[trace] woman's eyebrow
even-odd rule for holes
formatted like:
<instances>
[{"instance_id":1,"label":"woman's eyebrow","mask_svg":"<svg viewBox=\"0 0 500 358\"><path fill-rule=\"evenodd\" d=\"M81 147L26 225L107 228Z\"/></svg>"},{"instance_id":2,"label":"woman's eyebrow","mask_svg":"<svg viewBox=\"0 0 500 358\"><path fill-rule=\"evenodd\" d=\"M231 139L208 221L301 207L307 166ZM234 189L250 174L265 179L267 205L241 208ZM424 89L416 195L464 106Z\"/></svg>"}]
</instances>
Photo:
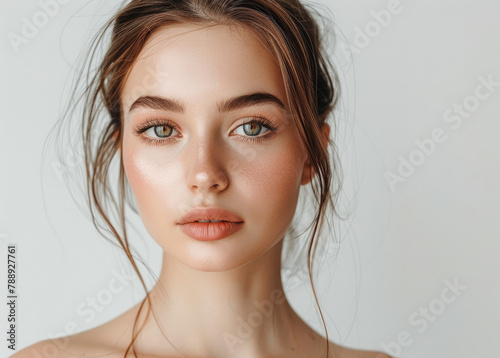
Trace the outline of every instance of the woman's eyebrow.
<instances>
[{"instance_id":1,"label":"woman's eyebrow","mask_svg":"<svg viewBox=\"0 0 500 358\"><path fill-rule=\"evenodd\" d=\"M135 100L134 102L130 107L128 112L130 113L136 109L141 108L148 108L162 110L167 110L178 113L184 113L184 108L182 103L175 100L159 96L142 96Z\"/></svg>"},{"instance_id":2,"label":"woman's eyebrow","mask_svg":"<svg viewBox=\"0 0 500 358\"><path fill-rule=\"evenodd\" d=\"M279 98L269 93L263 92L258 92L231 98L218 103L217 108L219 112L226 112L254 105L270 103L278 106L283 109L287 109ZM160 110L166 110L178 113L184 113L184 107L182 103L176 100L167 98L160 96L141 96L129 107L129 113L138 108L148 108Z\"/></svg>"},{"instance_id":3,"label":"woman's eyebrow","mask_svg":"<svg viewBox=\"0 0 500 358\"><path fill-rule=\"evenodd\" d=\"M269 93L263 92L259 92L250 94L234 97L217 104L218 112L227 112L238 109L254 105L263 104L274 104L284 109L286 108L282 102L279 98Z\"/></svg>"}]
</instances>

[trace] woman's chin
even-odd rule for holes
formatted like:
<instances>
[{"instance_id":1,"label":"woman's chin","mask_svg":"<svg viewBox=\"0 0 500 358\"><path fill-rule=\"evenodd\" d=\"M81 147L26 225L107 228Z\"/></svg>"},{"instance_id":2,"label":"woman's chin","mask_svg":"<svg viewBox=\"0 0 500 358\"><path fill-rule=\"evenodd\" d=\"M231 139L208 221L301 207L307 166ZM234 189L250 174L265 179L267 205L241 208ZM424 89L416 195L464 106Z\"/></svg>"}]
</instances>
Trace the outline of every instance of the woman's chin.
<instances>
[{"instance_id":1,"label":"woman's chin","mask_svg":"<svg viewBox=\"0 0 500 358\"><path fill-rule=\"evenodd\" d=\"M219 241L219 242L197 242L192 242L181 251L177 246L175 252L165 248L165 256L164 260L170 260L170 262L177 262L194 270L206 272L222 272L234 270L251 263L256 260L264 257L273 245L269 244L262 247L246 247L240 242L233 241L232 243Z\"/></svg>"}]
</instances>

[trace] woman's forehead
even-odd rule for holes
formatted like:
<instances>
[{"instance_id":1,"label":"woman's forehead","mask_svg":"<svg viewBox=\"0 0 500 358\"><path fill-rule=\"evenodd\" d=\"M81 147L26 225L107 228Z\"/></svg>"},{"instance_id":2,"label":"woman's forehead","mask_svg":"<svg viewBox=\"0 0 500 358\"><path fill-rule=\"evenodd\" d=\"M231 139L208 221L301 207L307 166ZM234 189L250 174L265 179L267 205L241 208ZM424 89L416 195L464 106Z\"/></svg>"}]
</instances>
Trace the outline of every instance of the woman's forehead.
<instances>
[{"instance_id":1,"label":"woman's forehead","mask_svg":"<svg viewBox=\"0 0 500 358\"><path fill-rule=\"evenodd\" d=\"M261 91L272 92L278 97L284 97L283 79L278 65L273 56L252 31L244 28L224 25L211 26L190 24L176 24L163 27L155 32L145 45L132 68L125 84L123 95L124 108L127 108L127 102L133 101L134 92L146 92L150 91L183 98L187 101L211 94L224 96ZM283 102L286 98L280 98Z\"/></svg>"}]
</instances>

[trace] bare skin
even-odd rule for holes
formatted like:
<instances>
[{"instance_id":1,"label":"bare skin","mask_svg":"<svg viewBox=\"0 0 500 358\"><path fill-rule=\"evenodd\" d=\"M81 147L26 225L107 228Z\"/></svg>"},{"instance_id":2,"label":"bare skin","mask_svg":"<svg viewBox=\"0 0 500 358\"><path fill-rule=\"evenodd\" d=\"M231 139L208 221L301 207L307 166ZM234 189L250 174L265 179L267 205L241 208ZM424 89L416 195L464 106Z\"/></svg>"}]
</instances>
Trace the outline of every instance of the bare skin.
<instances>
[{"instance_id":1,"label":"bare skin","mask_svg":"<svg viewBox=\"0 0 500 358\"><path fill-rule=\"evenodd\" d=\"M150 293L154 315L150 315L135 344L136 355L141 358L192 357L242 358L259 357L323 357L328 343L331 358L388 358L382 353L349 349L329 342L305 323L290 306L284 293L280 274L283 238L294 216L300 187L309 184L314 174L303 143L286 107L287 101L281 73L271 54L249 30L224 26L202 27L198 25L180 24L159 29L148 41L126 80L122 95L124 119L122 153L125 172L135 196L139 213L148 231L164 252L163 266L157 284ZM132 328L139 309L137 305L112 321L90 330L70 336L66 341L50 340L40 342L16 354L13 358L38 357L32 353L60 346L52 357L93 357L122 358L132 338ZM210 242L194 240L179 229L178 221L188 207L215 206L230 210L244 219L243 228L226 238ZM176 124L171 139L153 145L148 142L156 132L149 129L138 134L137 128L152 119ZM275 129L260 125L268 139L257 141L242 140L250 135L241 129L246 119L267 118ZM246 320L250 315L259 316L259 307L267 304L271 312L254 325L250 334L242 335L236 316ZM268 93L278 100L254 102L220 110L232 99L255 93ZM153 96L171 99L169 107L160 109L145 105L132 107L140 96ZM330 129L326 123L323 127L326 142ZM145 322L146 305L138 321Z\"/></svg>"},{"instance_id":2,"label":"bare skin","mask_svg":"<svg viewBox=\"0 0 500 358\"><path fill-rule=\"evenodd\" d=\"M175 337L175 332L165 332L170 341L162 335L151 313L137 340L135 346L138 358L168 358L189 357L193 358L220 357L226 357L249 358L253 357L280 358L325 358L327 340L321 335L308 326L293 310L286 300L275 307L281 307L289 315L286 319L289 330L281 338L271 342L267 351L250 353L230 350L228 346L223 346L217 354L199 354L193 355L183 354L171 343ZM92 357L113 358L124 358L124 353L131 341L133 324L139 309L139 303L118 317L98 327L61 339L53 339L40 342L31 346L12 356L12 358L39 358L34 354L35 350L41 356L44 351L55 352L49 346L56 347L57 355L50 355L56 358ZM392 358L382 352L351 349L329 341L329 353L328 358ZM143 322L146 315L147 303L143 309L138 322ZM151 293L153 303L157 301L154 288ZM130 351L126 358L135 357ZM267 321L272 323L272 317L268 317ZM276 245L276 250L282 245Z\"/></svg>"},{"instance_id":3,"label":"bare skin","mask_svg":"<svg viewBox=\"0 0 500 358\"><path fill-rule=\"evenodd\" d=\"M56 358L94 357L109 358L124 358L124 353L130 342L131 329L139 307L139 303L117 318L93 329L67 337L67 340L57 339L52 339L39 342L11 356L13 358L33 358L43 356L44 350L52 354L54 350L47 350L48 346L57 347L56 354L50 356ZM294 327L295 337L282 352L249 356L243 357L292 358L325 358L326 344L326 339L312 329L297 316L294 320ZM143 339L144 335L140 335L136 347L137 358L173 358L188 357L195 358L216 357L212 355L198 355L194 356L182 355L163 337L159 337L158 342L162 347L161 352L154 352L147 349ZM352 349L338 345L330 341L328 358L393 358L381 352ZM129 352L126 358L133 358L134 354ZM241 357L236 355L232 357Z\"/></svg>"}]
</instances>

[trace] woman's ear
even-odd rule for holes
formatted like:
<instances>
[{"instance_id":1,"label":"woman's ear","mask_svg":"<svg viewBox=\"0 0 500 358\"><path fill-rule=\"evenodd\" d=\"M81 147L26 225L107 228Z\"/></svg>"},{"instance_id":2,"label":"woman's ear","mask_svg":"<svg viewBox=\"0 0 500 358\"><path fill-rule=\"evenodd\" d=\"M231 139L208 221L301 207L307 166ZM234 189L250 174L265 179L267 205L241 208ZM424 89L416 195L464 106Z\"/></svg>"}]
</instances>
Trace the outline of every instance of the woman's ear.
<instances>
[{"instance_id":1,"label":"woman's ear","mask_svg":"<svg viewBox=\"0 0 500 358\"><path fill-rule=\"evenodd\" d=\"M305 185L311 182L315 174L312 165L310 158L308 157L304 165L303 173L301 183L301 185ZM323 133L323 146L326 148L328 144L328 140L330 132L330 126L326 123L324 123L321 128Z\"/></svg>"},{"instance_id":2,"label":"woman's ear","mask_svg":"<svg viewBox=\"0 0 500 358\"><path fill-rule=\"evenodd\" d=\"M330 127L327 123L323 123L322 127L323 137L323 144L325 148L328 146L328 141L330 133Z\"/></svg>"},{"instance_id":3,"label":"woman's ear","mask_svg":"<svg viewBox=\"0 0 500 358\"><path fill-rule=\"evenodd\" d=\"M118 142L119 138L119 133L120 132L116 131L113 136L114 136L115 143L118 148L118 150L122 151L121 150L121 146Z\"/></svg>"}]
</instances>

